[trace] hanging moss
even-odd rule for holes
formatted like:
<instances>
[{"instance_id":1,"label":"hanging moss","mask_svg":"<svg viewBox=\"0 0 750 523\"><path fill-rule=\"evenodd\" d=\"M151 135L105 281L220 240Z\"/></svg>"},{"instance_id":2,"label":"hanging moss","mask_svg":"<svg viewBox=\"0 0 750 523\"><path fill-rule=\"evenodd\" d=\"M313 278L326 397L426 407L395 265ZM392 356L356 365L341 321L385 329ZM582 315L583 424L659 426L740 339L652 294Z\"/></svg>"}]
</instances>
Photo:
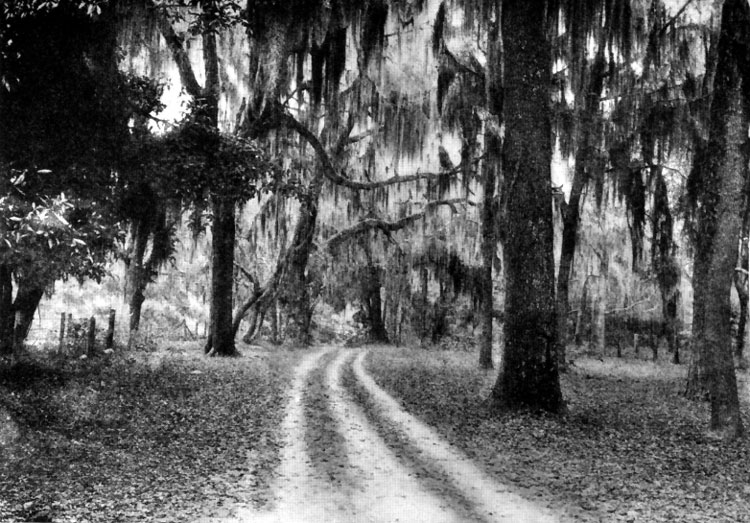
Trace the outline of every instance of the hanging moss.
<instances>
[{"instance_id":1,"label":"hanging moss","mask_svg":"<svg viewBox=\"0 0 750 523\"><path fill-rule=\"evenodd\" d=\"M432 49L434 54L437 55L441 52L445 45L446 15L445 3L441 2L436 15L432 35Z\"/></svg>"},{"instance_id":2,"label":"hanging moss","mask_svg":"<svg viewBox=\"0 0 750 523\"><path fill-rule=\"evenodd\" d=\"M373 54L381 50L384 43L385 26L387 21L389 11L387 2L383 0L368 0L361 18L361 44L363 55L363 60L365 64L369 64Z\"/></svg>"}]
</instances>

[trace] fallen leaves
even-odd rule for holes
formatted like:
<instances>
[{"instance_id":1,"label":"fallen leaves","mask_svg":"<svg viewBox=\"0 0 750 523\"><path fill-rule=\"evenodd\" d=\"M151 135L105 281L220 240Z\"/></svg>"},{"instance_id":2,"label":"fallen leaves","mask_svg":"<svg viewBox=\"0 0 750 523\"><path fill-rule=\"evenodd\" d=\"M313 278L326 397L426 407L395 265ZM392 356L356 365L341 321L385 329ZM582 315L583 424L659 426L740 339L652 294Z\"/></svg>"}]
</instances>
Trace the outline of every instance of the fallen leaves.
<instances>
[{"instance_id":1,"label":"fallen leaves","mask_svg":"<svg viewBox=\"0 0 750 523\"><path fill-rule=\"evenodd\" d=\"M293 357L283 352L262 354L262 358L218 359L208 360L188 354L171 354L154 365L125 354L104 360L71 361L62 366L34 362L0 376L0 401L23 429L24 437L7 460L0 463L0 521L15 521L46 510L55 522L186 521L226 513L233 502L262 503L277 460L280 435L277 434ZM250 491L257 499L247 499ZM33 508L23 507L33 501Z\"/></svg>"},{"instance_id":2,"label":"fallen leaves","mask_svg":"<svg viewBox=\"0 0 750 523\"><path fill-rule=\"evenodd\" d=\"M380 385L399 399L408 411L417 415L487 468L492 474L533 496L539 493L562 508L570 521L750 521L750 451L745 440L724 446L706 436L708 413L706 405L685 400L680 394L684 385L684 367L617 360L603 366L582 364L561 378L570 413L565 417L524 414L493 416L482 403L496 376L477 369L473 353L387 349L372 351L367 366Z\"/></svg>"}]
</instances>

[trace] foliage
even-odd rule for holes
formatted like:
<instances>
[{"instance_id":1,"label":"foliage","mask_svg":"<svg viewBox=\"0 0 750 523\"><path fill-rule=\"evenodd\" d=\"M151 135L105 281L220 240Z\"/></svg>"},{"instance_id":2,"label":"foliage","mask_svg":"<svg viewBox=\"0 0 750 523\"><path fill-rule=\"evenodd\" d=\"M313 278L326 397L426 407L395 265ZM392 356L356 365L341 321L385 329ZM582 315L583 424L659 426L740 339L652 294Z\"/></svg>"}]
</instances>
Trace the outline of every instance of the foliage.
<instances>
[{"instance_id":1,"label":"foliage","mask_svg":"<svg viewBox=\"0 0 750 523\"><path fill-rule=\"evenodd\" d=\"M195 347L165 348L150 354L122 353L107 359L76 360L64 363L40 360L29 361L0 375L0 406L8 410L20 426L24 435L15 448L0 449L4 454L0 464L0 521L26 520L31 513L47 509L58 522L194 521L206 516L229 515L221 500L231 497L259 504L266 499L246 499L243 485L254 485L259 496L266 495L272 468L278 459L279 427L290 360L282 354L248 354L246 358L231 361L199 360L184 353L198 353Z\"/></svg>"},{"instance_id":2,"label":"foliage","mask_svg":"<svg viewBox=\"0 0 750 523\"><path fill-rule=\"evenodd\" d=\"M81 279L90 277L99 280L105 272L109 254L122 236L119 224L111 222L106 214L97 207L96 203L71 200L63 193L55 197L40 197L37 202L17 197L22 185L19 175L16 179L15 194L0 197L0 237L2 241L0 248L0 264L16 267L16 277L29 278L42 282L51 282L71 276Z\"/></svg>"},{"instance_id":3,"label":"foliage","mask_svg":"<svg viewBox=\"0 0 750 523\"><path fill-rule=\"evenodd\" d=\"M73 8L90 17L101 14L103 5L107 4L109 0L14 0L2 2L0 6L0 62L5 63L20 58L21 51L15 43L16 29L15 24L19 21L35 16L49 13L58 8ZM4 67L0 72L0 90L10 90L18 78L8 76Z\"/></svg>"},{"instance_id":4,"label":"foliage","mask_svg":"<svg viewBox=\"0 0 750 523\"><path fill-rule=\"evenodd\" d=\"M563 506L576 521L748 521L749 510L747 485L750 480L745 464L750 457L743 441L723 446L705 434L709 410L683 398L684 369L666 364L616 360L579 360L561 380L570 411L563 417L524 415L491 417L483 403L494 380L494 375L475 368L474 355L454 352L422 353L411 350L373 350L366 366L380 385L401 400L406 409L436 428L445 438L485 465L494 475L531 495L541 496Z\"/></svg>"}]
</instances>

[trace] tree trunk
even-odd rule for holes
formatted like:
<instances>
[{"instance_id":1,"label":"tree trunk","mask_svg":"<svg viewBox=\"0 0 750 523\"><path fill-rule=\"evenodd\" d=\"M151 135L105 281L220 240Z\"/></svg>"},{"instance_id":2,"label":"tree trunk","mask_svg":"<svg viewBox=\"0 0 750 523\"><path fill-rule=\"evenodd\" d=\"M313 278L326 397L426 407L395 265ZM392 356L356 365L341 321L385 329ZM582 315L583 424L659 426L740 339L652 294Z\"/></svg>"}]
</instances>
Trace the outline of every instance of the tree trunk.
<instances>
[{"instance_id":1,"label":"tree trunk","mask_svg":"<svg viewBox=\"0 0 750 523\"><path fill-rule=\"evenodd\" d=\"M139 330L140 324L142 305L145 300L145 290L147 283L147 276L144 267L144 258L149 236L149 230L145 223L141 221L135 221L132 228L133 242L130 256L127 262L127 275L126 275L129 312L129 330L132 335Z\"/></svg>"},{"instance_id":2,"label":"tree trunk","mask_svg":"<svg viewBox=\"0 0 750 523\"><path fill-rule=\"evenodd\" d=\"M600 265L599 274L596 278L595 295L593 300L591 326L591 340L590 349L593 354L605 355L606 343L606 308L608 301L608 273L609 265L608 254L605 249L600 259Z\"/></svg>"},{"instance_id":3,"label":"tree trunk","mask_svg":"<svg viewBox=\"0 0 750 523\"><path fill-rule=\"evenodd\" d=\"M694 272L693 365L688 386L688 392L707 388L711 407L710 429L724 439L733 439L740 436L743 430L739 407L738 392L731 348L730 315L730 293L737 256L737 244L741 229L744 180L748 160L746 152L747 132L749 119L743 91L746 87L744 75L747 69L745 60L748 53L748 28L750 24L750 8L744 0L727 0L723 7L715 86L710 118L709 146L705 166L702 170L704 183L699 206ZM705 379L704 384L695 381Z\"/></svg>"},{"instance_id":4,"label":"tree trunk","mask_svg":"<svg viewBox=\"0 0 750 523\"><path fill-rule=\"evenodd\" d=\"M487 129L485 136L485 150L488 154L483 163L483 204L481 218L481 235L482 273L483 289L480 297L481 315L481 327L479 361L480 369L494 369L493 354L494 298L493 266L498 244L497 225L498 206L496 198L498 182L502 175L501 138L496 131ZM496 17L490 27L488 37L487 86L487 106L491 115L497 119L497 128L502 122L502 92L503 88L502 69L504 57L501 23L502 9L502 0L495 0L492 5Z\"/></svg>"},{"instance_id":5,"label":"tree trunk","mask_svg":"<svg viewBox=\"0 0 750 523\"><path fill-rule=\"evenodd\" d=\"M590 76L579 117L581 129L581 138L576 152L574 172L571 189L567 204L563 206L562 218L563 226L557 284L557 334L559 342L558 353L560 369L564 371L567 367L566 356L566 347L569 337L568 317L570 309L569 296L569 284L576 252L580 212L581 196L590 178L590 170L597 157L597 123L599 119L599 105L605 73L603 53L603 46L601 45L590 73Z\"/></svg>"},{"instance_id":6,"label":"tree trunk","mask_svg":"<svg viewBox=\"0 0 750 523\"><path fill-rule=\"evenodd\" d=\"M317 223L318 207L318 201L322 185L322 176L319 172L310 183L308 194L304 197L300 207L299 216L292 242L289 263L284 284L286 288L288 299L288 314L292 329L290 336L292 342L304 346L311 345L311 308L309 288L307 278L307 267L312 247Z\"/></svg>"},{"instance_id":7,"label":"tree trunk","mask_svg":"<svg viewBox=\"0 0 750 523\"><path fill-rule=\"evenodd\" d=\"M363 296L367 310L371 341L386 343L388 342L388 337L383 320L381 294L381 287L380 268L374 265L370 265L365 268L366 272L363 284Z\"/></svg>"},{"instance_id":8,"label":"tree trunk","mask_svg":"<svg viewBox=\"0 0 750 523\"><path fill-rule=\"evenodd\" d=\"M738 270L735 274L735 287L737 290L739 298L740 310L734 356L738 363L742 365L744 354L744 347L747 323L748 305L748 286L747 275L740 273Z\"/></svg>"},{"instance_id":9,"label":"tree trunk","mask_svg":"<svg viewBox=\"0 0 750 523\"><path fill-rule=\"evenodd\" d=\"M12 354L13 344L13 336L14 314L12 299L13 287L12 276L10 268L6 265L0 263L0 355L8 355Z\"/></svg>"},{"instance_id":10,"label":"tree trunk","mask_svg":"<svg viewBox=\"0 0 750 523\"><path fill-rule=\"evenodd\" d=\"M232 304L233 300L235 225L235 207L234 202L231 198L213 195L211 204L213 213L212 232L212 249L211 253L212 263L210 307L210 334L206 352L222 356L232 356L236 354L234 339L235 332L233 326Z\"/></svg>"},{"instance_id":11,"label":"tree trunk","mask_svg":"<svg viewBox=\"0 0 750 523\"><path fill-rule=\"evenodd\" d=\"M486 159L483 175L483 204L481 217L482 253L482 274L481 313L482 329L480 339L479 366L483 369L492 369L494 365L492 356L493 330L494 319L493 314L494 300L493 261L496 254L497 242L495 231L495 207L496 175L495 170L499 162L494 156ZM500 148L500 143L497 137L493 135L488 138L488 148Z\"/></svg>"},{"instance_id":12,"label":"tree trunk","mask_svg":"<svg viewBox=\"0 0 750 523\"><path fill-rule=\"evenodd\" d=\"M20 342L23 342L28 336L34 315L43 296L44 292L44 288L34 284L22 280L18 285L16 296L12 306L16 316L15 320L17 333L20 333Z\"/></svg>"},{"instance_id":13,"label":"tree trunk","mask_svg":"<svg viewBox=\"0 0 750 523\"><path fill-rule=\"evenodd\" d=\"M527 409L560 412L564 407L559 380L557 350L559 346L557 335L553 249L553 220L550 196L551 130L549 110L552 54L546 31L546 1L535 0L526 2L509 2L503 6L502 30L505 58L505 91L503 115L506 124L503 160L507 206L507 236L504 247L506 280L506 295L504 333L505 341L500 371L491 396L493 409Z\"/></svg>"},{"instance_id":14,"label":"tree trunk","mask_svg":"<svg viewBox=\"0 0 750 523\"><path fill-rule=\"evenodd\" d=\"M429 321L428 306L429 308L429 273L426 266L422 265L419 270L420 278L420 292L419 301L420 305L419 309L420 313L418 318L419 322L419 326L418 330L420 339L420 344L424 346L424 340L428 333L429 329L428 325Z\"/></svg>"},{"instance_id":15,"label":"tree trunk","mask_svg":"<svg viewBox=\"0 0 750 523\"><path fill-rule=\"evenodd\" d=\"M750 289L748 288L750 257L748 242L748 236L750 233L750 210L748 207L748 201L746 196L745 205L745 209L741 237L739 242L737 266L734 273L734 284L739 298L740 312L735 348L735 359L740 368L746 368L747 364L744 357L744 349L747 333L748 302L750 297ZM746 179L746 183L750 181Z\"/></svg>"},{"instance_id":16,"label":"tree trunk","mask_svg":"<svg viewBox=\"0 0 750 523\"><path fill-rule=\"evenodd\" d=\"M273 344L279 344L279 333L278 310L278 306L277 301L275 298L270 305L271 318L270 316L270 327L271 333L270 342Z\"/></svg>"}]
</instances>

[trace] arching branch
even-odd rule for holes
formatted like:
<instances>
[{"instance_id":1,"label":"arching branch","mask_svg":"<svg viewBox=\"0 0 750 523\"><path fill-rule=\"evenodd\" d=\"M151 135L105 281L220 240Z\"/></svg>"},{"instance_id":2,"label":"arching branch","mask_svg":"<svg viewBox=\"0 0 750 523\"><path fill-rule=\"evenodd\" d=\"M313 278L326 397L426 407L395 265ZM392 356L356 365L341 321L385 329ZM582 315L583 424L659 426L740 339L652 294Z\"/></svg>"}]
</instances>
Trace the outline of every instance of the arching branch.
<instances>
[{"instance_id":1,"label":"arching branch","mask_svg":"<svg viewBox=\"0 0 750 523\"><path fill-rule=\"evenodd\" d=\"M473 205L473 203L463 199L451 199L428 202L422 211L404 217L395 221L389 221L373 218L364 219L353 226L343 230L333 235L325 244L325 249L329 250L333 250L347 240L357 235L373 229L377 229L387 234L400 230L425 217L431 210L444 205L450 207L454 213L458 212L455 206L459 204L466 204Z\"/></svg>"},{"instance_id":2,"label":"arching branch","mask_svg":"<svg viewBox=\"0 0 750 523\"><path fill-rule=\"evenodd\" d=\"M324 176L333 183L355 190L373 190L399 184L423 180L436 180L462 173L463 165L457 166L453 169L447 171L436 173L425 172L408 175L396 175L389 178L373 182L360 182L351 180L339 173L325 147L314 133L306 126L297 120L291 115L281 110L276 117L279 124L295 131L308 142L315 152L321 165ZM474 162L479 161L475 158Z\"/></svg>"},{"instance_id":3,"label":"arching branch","mask_svg":"<svg viewBox=\"0 0 750 523\"><path fill-rule=\"evenodd\" d=\"M184 47L184 41L176 32L168 15L165 8L156 6L150 1L150 5L155 12L157 24L160 32L165 40L174 60L178 68L181 82L187 93L194 98L199 98L203 95L203 91L197 80L187 52Z\"/></svg>"}]
</instances>

